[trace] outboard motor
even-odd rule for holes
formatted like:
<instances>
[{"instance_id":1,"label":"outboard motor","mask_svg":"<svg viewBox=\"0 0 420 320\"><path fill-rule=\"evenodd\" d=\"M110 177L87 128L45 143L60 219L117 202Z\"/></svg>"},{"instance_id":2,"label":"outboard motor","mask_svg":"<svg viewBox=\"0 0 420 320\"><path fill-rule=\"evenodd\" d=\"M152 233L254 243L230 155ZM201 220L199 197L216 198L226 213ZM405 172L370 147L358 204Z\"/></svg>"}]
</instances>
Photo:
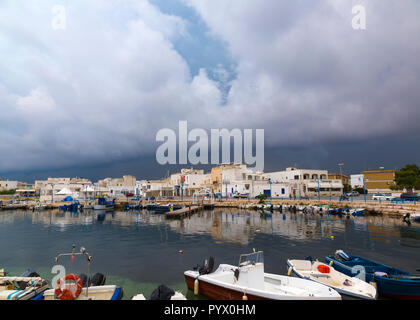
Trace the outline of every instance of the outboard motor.
<instances>
[{"instance_id":1,"label":"outboard motor","mask_svg":"<svg viewBox=\"0 0 420 320\"><path fill-rule=\"evenodd\" d=\"M101 286L105 285L106 279L106 278L103 274L99 273L95 273L91 279L89 279L89 286Z\"/></svg>"},{"instance_id":2,"label":"outboard motor","mask_svg":"<svg viewBox=\"0 0 420 320\"><path fill-rule=\"evenodd\" d=\"M158 288L153 291L151 295L150 300L170 300L171 298L175 293L176 292L172 289L164 285L160 285Z\"/></svg>"},{"instance_id":3,"label":"outboard motor","mask_svg":"<svg viewBox=\"0 0 420 320\"><path fill-rule=\"evenodd\" d=\"M199 274L202 275L210 274L213 270L214 264L214 259L213 257L209 257L204 260L204 262L202 266L197 266L197 267L193 269L196 270L198 269Z\"/></svg>"},{"instance_id":4,"label":"outboard motor","mask_svg":"<svg viewBox=\"0 0 420 320\"><path fill-rule=\"evenodd\" d=\"M409 224L410 224L410 213L408 213L404 215L403 218L403 222L405 222Z\"/></svg>"},{"instance_id":5,"label":"outboard motor","mask_svg":"<svg viewBox=\"0 0 420 320\"><path fill-rule=\"evenodd\" d=\"M90 282L86 274L83 273L79 275L80 280L81 279L83 287L87 287L88 285L88 281Z\"/></svg>"},{"instance_id":6,"label":"outboard motor","mask_svg":"<svg viewBox=\"0 0 420 320\"><path fill-rule=\"evenodd\" d=\"M40 275L32 269L28 269L20 276L23 277L40 277ZM18 281L17 284L20 290L24 290L26 288L27 284L27 282L23 281Z\"/></svg>"},{"instance_id":7,"label":"outboard motor","mask_svg":"<svg viewBox=\"0 0 420 320\"><path fill-rule=\"evenodd\" d=\"M348 261L350 260L350 256L345 252L342 250L337 250L334 255L337 260L342 261Z\"/></svg>"}]
</instances>

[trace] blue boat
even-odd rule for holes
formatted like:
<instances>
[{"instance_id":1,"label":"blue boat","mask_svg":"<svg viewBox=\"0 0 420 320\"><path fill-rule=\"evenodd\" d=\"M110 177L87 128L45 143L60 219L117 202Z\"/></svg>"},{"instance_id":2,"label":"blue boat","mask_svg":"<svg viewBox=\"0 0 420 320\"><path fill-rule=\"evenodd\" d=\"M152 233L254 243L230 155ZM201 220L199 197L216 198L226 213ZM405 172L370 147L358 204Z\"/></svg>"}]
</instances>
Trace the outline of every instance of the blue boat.
<instances>
[{"instance_id":1,"label":"blue boat","mask_svg":"<svg viewBox=\"0 0 420 320\"><path fill-rule=\"evenodd\" d=\"M74 202L68 205L65 205L59 206L59 209L65 212L69 211L72 212L77 212L81 206L81 204L77 201Z\"/></svg>"},{"instance_id":2,"label":"blue boat","mask_svg":"<svg viewBox=\"0 0 420 320\"><path fill-rule=\"evenodd\" d=\"M364 209L355 209L352 213L351 212L352 216L359 217L363 217L364 215Z\"/></svg>"},{"instance_id":3,"label":"blue boat","mask_svg":"<svg viewBox=\"0 0 420 320\"><path fill-rule=\"evenodd\" d=\"M106 198L102 197L99 197L96 205L94 205L94 210L110 210L114 209L115 203L115 199L114 199L111 201L107 201Z\"/></svg>"},{"instance_id":4,"label":"blue boat","mask_svg":"<svg viewBox=\"0 0 420 320\"><path fill-rule=\"evenodd\" d=\"M365 275L365 282L375 282L380 296L394 299L413 300L420 300L420 275L414 274L392 267L358 256L350 256L341 250L337 250L334 256L328 256L324 258L327 263L332 263L332 266L338 271L350 276L354 276L364 271Z\"/></svg>"}]
</instances>

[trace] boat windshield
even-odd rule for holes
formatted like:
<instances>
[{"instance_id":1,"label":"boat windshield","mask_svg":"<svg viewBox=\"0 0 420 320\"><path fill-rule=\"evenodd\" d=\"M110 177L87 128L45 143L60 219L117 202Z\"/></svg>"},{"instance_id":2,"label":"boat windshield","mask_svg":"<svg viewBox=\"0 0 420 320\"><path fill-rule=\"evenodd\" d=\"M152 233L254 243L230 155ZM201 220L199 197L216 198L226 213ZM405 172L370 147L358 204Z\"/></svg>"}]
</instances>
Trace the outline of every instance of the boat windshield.
<instances>
[{"instance_id":1,"label":"boat windshield","mask_svg":"<svg viewBox=\"0 0 420 320\"><path fill-rule=\"evenodd\" d=\"M257 263L264 263L264 260L263 251L259 251L254 253L248 254L244 254L240 256L239 262L239 266L245 266L250 264L253 265Z\"/></svg>"}]
</instances>

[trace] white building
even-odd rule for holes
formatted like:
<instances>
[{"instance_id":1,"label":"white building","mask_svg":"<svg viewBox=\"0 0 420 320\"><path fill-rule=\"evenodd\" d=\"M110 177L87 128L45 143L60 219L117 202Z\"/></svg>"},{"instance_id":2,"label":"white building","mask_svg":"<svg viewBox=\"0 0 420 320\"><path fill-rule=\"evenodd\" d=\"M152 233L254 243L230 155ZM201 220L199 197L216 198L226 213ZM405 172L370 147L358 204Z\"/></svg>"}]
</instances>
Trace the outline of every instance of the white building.
<instances>
[{"instance_id":1,"label":"white building","mask_svg":"<svg viewBox=\"0 0 420 320\"><path fill-rule=\"evenodd\" d=\"M15 190L22 187L23 185L24 184L18 181L4 180L0 180L0 190Z\"/></svg>"},{"instance_id":2,"label":"white building","mask_svg":"<svg viewBox=\"0 0 420 320\"><path fill-rule=\"evenodd\" d=\"M40 195L40 202L53 202L62 201L65 197L70 196L76 199L83 199L84 191L92 187L92 183L90 180L82 178L49 178L46 180L39 180L35 181L35 188L36 192Z\"/></svg>"},{"instance_id":3,"label":"white building","mask_svg":"<svg viewBox=\"0 0 420 320\"><path fill-rule=\"evenodd\" d=\"M350 175L350 184L352 188L356 188L363 187L363 183L364 175L362 174L358 174L356 175Z\"/></svg>"},{"instance_id":4,"label":"white building","mask_svg":"<svg viewBox=\"0 0 420 320\"><path fill-rule=\"evenodd\" d=\"M263 174L264 178L269 179L274 183L285 183L289 185L291 197L315 197L319 194L321 196L338 196L342 195L344 186L340 179L328 179L328 170L299 169L291 167L283 171L267 173Z\"/></svg>"}]
</instances>

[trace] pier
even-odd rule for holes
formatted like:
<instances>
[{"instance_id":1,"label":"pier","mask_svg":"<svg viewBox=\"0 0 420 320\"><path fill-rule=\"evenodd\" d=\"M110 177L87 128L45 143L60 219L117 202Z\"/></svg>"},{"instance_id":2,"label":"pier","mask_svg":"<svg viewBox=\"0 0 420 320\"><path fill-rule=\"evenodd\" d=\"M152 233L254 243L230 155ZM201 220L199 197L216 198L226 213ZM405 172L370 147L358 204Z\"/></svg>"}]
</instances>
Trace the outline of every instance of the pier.
<instances>
[{"instance_id":1,"label":"pier","mask_svg":"<svg viewBox=\"0 0 420 320\"><path fill-rule=\"evenodd\" d=\"M201 206L191 206L187 207L169 212L165 214L166 218L171 219L180 219L192 214L193 214L202 210L204 208Z\"/></svg>"}]
</instances>

